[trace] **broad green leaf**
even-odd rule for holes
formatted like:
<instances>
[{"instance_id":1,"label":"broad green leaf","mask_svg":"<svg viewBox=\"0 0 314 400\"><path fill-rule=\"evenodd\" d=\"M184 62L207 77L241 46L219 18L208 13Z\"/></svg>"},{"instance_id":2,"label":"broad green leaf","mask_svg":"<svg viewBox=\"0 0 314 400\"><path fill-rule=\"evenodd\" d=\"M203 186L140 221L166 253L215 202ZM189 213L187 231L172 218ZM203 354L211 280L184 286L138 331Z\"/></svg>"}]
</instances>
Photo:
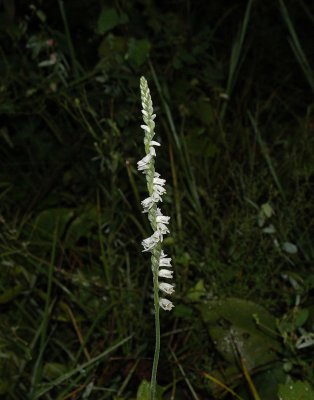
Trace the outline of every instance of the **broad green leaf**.
<instances>
[{"instance_id":1,"label":"broad green leaf","mask_svg":"<svg viewBox=\"0 0 314 400\"><path fill-rule=\"evenodd\" d=\"M106 33L114 28L120 24L123 24L127 22L128 18L126 14L121 14L120 16L114 8L110 8L108 9L103 9L98 19L97 26L97 33L102 35Z\"/></svg>"},{"instance_id":2,"label":"broad green leaf","mask_svg":"<svg viewBox=\"0 0 314 400\"><path fill-rule=\"evenodd\" d=\"M175 307L173 311L175 317L183 318L191 320L193 316L193 309L190 307L186 305L182 304L177 304L179 305L175 305Z\"/></svg>"},{"instance_id":3,"label":"broad green leaf","mask_svg":"<svg viewBox=\"0 0 314 400\"><path fill-rule=\"evenodd\" d=\"M307 320L309 316L309 310L307 309L297 309L295 316L295 324L297 328L299 328L303 326Z\"/></svg>"},{"instance_id":4,"label":"broad green leaf","mask_svg":"<svg viewBox=\"0 0 314 400\"><path fill-rule=\"evenodd\" d=\"M200 119L202 123L208 126L212 125L214 121L214 116L212 104L210 103L208 99L204 98L199 98L193 108L193 110L196 116Z\"/></svg>"},{"instance_id":5,"label":"broad green leaf","mask_svg":"<svg viewBox=\"0 0 314 400\"><path fill-rule=\"evenodd\" d=\"M43 377L50 381L51 380L55 379L64 374L68 371L68 368L64 364L53 362L48 362L44 365L43 370Z\"/></svg>"},{"instance_id":6,"label":"broad green leaf","mask_svg":"<svg viewBox=\"0 0 314 400\"><path fill-rule=\"evenodd\" d=\"M144 39L138 40L132 38L132 39L129 40L127 58L137 66L141 66L146 60L148 58L151 46L151 44L148 40Z\"/></svg>"},{"instance_id":7,"label":"broad green leaf","mask_svg":"<svg viewBox=\"0 0 314 400\"><path fill-rule=\"evenodd\" d=\"M232 390L243 382L243 376L239 375L239 371L237 366L228 364L225 368L221 368L214 370L210 370L209 373L204 374L204 376L207 380L207 385L210 389L215 399L221 398L222 393L225 393L226 390L230 392L230 388ZM240 399L234 395L234 399L238 400Z\"/></svg>"},{"instance_id":8,"label":"broad green leaf","mask_svg":"<svg viewBox=\"0 0 314 400\"><path fill-rule=\"evenodd\" d=\"M212 143L211 140L206 137L206 131L204 131L205 134L192 133L188 135L185 139L186 146L188 149L189 153L190 153L195 156L212 157L216 156L219 151L219 148L215 145L217 144Z\"/></svg>"},{"instance_id":9,"label":"broad green leaf","mask_svg":"<svg viewBox=\"0 0 314 400\"><path fill-rule=\"evenodd\" d=\"M35 226L33 232L33 240L51 240L57 225L57 232L59 237L63 235L65 229L67 224L73 216L74 214L73 210L64 208L56 208L54 209L48 209L41 212L37 217L35 221Z\"/></svg>"},{"instance_id":10,"label":"broad green leaf","mask_svg":"<svg viewBox=\"0 0 314 400\"><path fill-rule=\"evenodd\" d=\"M261 210L265 216L265 217L269 218L274 214L274 210L273 209L269 203L265 203L261 206Z\"/></svg>"},{"instance_id":11,"label":"broad green leaf","mask_svg":"<svg viewBox=\"0 0 314 400\"><path fill-rule=\"evenodd\" d=\"M124 37L110 34L104 38L101 42L98 48L99 58L105 58L107 62L108 61L112 61L118 58L123 59L124 59L125 55L127 51L127 39Z\"/></svg>"},{"instance_id":12,"label":"broad green leaf","mask_svg":"<svg viewBox=\"0 0 314 400\"><path fill-rule=\"evenodd\" d=\"M189 289L189 290L186 296L187 299L194 302L199 301L200 301L202 297L206 294L206 290L204 284L204 280L202 279L200 280L199 280L193 288Z\"/></svg>"},{"instance_id":13,"label":"broad green leaf","mask_svg":"<svg viewBox=\"0 0 314 400\"><path fill-rule=\"evenodd\" d=\"M95 207L91 207L81 212L71 223L67 230L65 243L68 245L75 245L80 238L87 237L91 229L97 226L98 222L98 215L97 211Z\"/></svg>"},{"instance_id":14,"label":"broad green leaf","mask_svg":"<svg viewBox=\"0 0 314 400\"><path fill-rule=\"evenodd\" d=\"M272 234L276 232L276 230L274 226L275 225L270 224L270 225L262 229L262 232L268 234Z\"/></svg>"},{"instance_id":15,"label":"broad green leaf","mask_svg":"<svg viewBox=\"0 0 314 400\"><path fill-rule=\"evenodd\" d=\"M6 380L4 380L0 379L0 395L6 394L9 390L10 389L10 385L8 381Z\"/></svg>"},{"instance_id":16,"label":"broad green leaf","mask_svg":"<svg viewBox=\"0 0 314 400\"><path fill-rule=\"evenodd\" d=\"M259 373L254 374L252 377L255 387L259 395L262 400L278 400L278 385L285 382L287 376L283 369L283 365L281 363L277 363L273 365L271 364L267 370L263 370ZM246 395L247 391L247 383L242 380L241 386L238 390L238 394L245 399L249 398ZM249 397L251 400L251 396Z\"/></svg>"},{"instance_id":17,"label":"broad green leaf","mask_svg":"<svg viewBox=\"0 0 314 400\"><path fill-rule=\"evenodd\" d=\"M150 400L150 384L148 381L144 380L143 380L140 385L137 392L137 400Z\"/></svg>"},{"instance_id":18,"label":"broad green leaf","mask_svg":"<svg viewBox=\"0 0 314 400\"><path fill-rule=\"evenodd\" d=\"M250 301L234 298L229 298L225 299L210 301L199 306L203 320L208 324L209 333L217 349L226 360L233 364L238 365L240 355L248 370L277 359L277 354L281 349L281 344L275 339L276 325L276 319L265 309L261 306Z\"/></svg>"},{"instance_id":19,"label":"broad green leaf","mask_svg":"<svg viewBox=\"0 0 314 400\"><path fill-rule=\"evenodd\" d=\"M138 389L137 394L136 400L149 400L151 399L150 392L150 382L143 380L140 385ZM160 387L162 386L157 385L156 396L156 400L162 400L162 395L164 391L164 388Z\"/></svg>"},{"instance_id":20,"label":"broad green leaf","mask_svg":"<svg viewBox=\"0 0 314 400\"><path fill-rule=\"evenodd\" d=\"M278 399L281 400L313 400L314 398L314 393L313 389L308 382L302 381L292 381L285 384L283 384L279 385L278 395Z\"/></svg>"},{"instance_id":21,"label":"broad green leaf","mask_svg":"<svg viewBox=\"0 0 314 400\"><path fill-rule=\"evenodd\" d=\"M0 294L0 304L5 304L9 302L14 299L17 295L23 291L23 289L22 285L18 284L12 288L8 289L1 293Z\"/></svg>"},{"instance_id":22,"label":"broad green leaf","mask_svg":"<svg viewBox=\"0 0 314 400\"><path fill-rule=\"evenodd\" d=\"M299 251L298 250L297 246L292 243L288 242L284 242L282 245L282 249L289 254L295 254Z\"/></svg>"}]
</instances>

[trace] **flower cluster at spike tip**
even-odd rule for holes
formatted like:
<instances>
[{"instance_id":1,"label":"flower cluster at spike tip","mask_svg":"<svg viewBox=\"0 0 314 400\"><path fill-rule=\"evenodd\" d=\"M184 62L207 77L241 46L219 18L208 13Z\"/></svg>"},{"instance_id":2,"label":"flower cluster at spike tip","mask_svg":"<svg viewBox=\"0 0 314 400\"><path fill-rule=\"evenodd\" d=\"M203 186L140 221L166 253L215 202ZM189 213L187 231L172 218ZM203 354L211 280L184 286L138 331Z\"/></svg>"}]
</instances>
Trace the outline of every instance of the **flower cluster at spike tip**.
<instances>
[{"instance_id":1,"label":"flower cluster at spike tip","mask_svg":"<svg viewBox=\"0 0 314 400\"><path fill-rule=\"evenodd\" d=\"M149 214L149 219L154 231L152 235L142 241L144 252L150 251L153 254L157 253L159 258L158 267L158 278L173 279L173 271L166 268L172 268L171 259L161 250L154 252L158 245L162 243L164 235L169 233L168 225L170 217L163 215L157 204L162 202L162 196L166 193L165 185L166 181L160 177L160 174L155 171L155 162L156 152L155 147L160 146L158 142L153 140L155 133L155 121L156 116L153 112L153 107L149 89L146 79L142 77L140 83L141 90L142 108L143 119L145 124L140 126L145 131L144 141L146 154L137 164L137 169L146 175L147 184L149 192L149 196L141 202L143 208L143 212ZM166 282L158 282L158 287L161 292L170 296L174 291L174 285ZM162 297L158 299L160 307L169 311L174 307L173 303L167 299Z\"/></svg>"}]
</instances>

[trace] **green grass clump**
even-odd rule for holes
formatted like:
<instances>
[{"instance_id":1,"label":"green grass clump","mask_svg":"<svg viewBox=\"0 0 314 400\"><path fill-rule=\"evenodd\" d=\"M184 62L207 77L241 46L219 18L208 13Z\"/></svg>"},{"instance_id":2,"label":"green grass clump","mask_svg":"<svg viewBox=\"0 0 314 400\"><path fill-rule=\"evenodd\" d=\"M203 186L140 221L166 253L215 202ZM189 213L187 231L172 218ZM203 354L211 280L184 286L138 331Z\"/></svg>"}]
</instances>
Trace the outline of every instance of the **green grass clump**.
<instances>
[{"instance_id":1,"label":"green grass clump","mask_svg":"<svg viewBox=\"0 0 314 400\"><path fill-rule=\"evenodd\" d=\"M303 1L248 1L245 5L202 1L195 3L184 0L174 2L110 1L102 8L97 1L22 3L15 9L6 2L0 5L0 95L1 133L0 284L0 397L4 399L144 399L151 378L152 350L154 346L151 273L142 256L140 242L151 235L149 223L140 206L147 189L135 165L143 156L139 111L138 78L147 75L159 118L155 139L162 144L163 156L158 161L158 169L167 182L162 212L170 216L170 235L163 240L165 252L171 254L176 278L175 309L163 315L157 395L165 399L277 399L286 396L290 384L294 395L300 397L313 390L313 257L313 197L314 151L313 62L312 51L313 9Z\"/></svg>"}]
</instances>

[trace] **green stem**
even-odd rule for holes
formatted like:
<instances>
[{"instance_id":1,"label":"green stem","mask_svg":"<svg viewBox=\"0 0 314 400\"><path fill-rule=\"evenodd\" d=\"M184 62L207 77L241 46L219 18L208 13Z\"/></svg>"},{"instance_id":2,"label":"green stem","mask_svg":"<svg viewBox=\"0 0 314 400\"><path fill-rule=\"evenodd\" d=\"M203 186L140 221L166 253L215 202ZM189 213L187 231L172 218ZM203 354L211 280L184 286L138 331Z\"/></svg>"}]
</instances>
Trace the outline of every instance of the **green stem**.
<instances>
[{"instance_id":1,"label":"green stem","mask_svg":"<svg viewBox=\"0 0 314 400\"><path fill-rule=\"evenodd\" d=\"M151 380L151 400L156 400L157 375L158 364L160 351L160 333L159 302L159 294L158 275L158 271L159 265L158 265L161 251L161 244L159 243L154 250L152 256L153 283L154 289L154 297L155 319L155 348Z\"/></svg>"},{"instance_id":2,"label":"green stem","mask_svg":"<svg viewBox=\"0 0 314 400\"><path fill-rule=\"evenodd\" d=\"M74 72L74 77L77 78L79 77L79 73L78 73L76 57L74 48L67 19L65 10L63 0L59 0L59 6L61 15L63 20L68 47L70 54L72 66L73 74Z\"/></svg>"}]
</instances>

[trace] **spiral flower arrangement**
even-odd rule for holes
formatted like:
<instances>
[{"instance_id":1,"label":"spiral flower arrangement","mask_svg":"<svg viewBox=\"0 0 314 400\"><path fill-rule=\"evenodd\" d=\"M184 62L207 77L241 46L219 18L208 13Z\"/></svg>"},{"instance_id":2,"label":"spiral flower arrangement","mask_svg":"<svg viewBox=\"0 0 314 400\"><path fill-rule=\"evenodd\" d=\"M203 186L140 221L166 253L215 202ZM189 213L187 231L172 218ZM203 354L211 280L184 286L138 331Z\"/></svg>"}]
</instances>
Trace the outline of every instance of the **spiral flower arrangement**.
<instances>
[{"instance_id":1,"label":"spiral flower arrangement","mask_svg":"<svg viewBox=\"0 0 314 400\"><path fill-rule=\"evenodd\" d=\"M160 348L160 333L159 308L169 311L174 307L173 303L164 295L171 295L174 291L174 285L159 278L168 280L173 278L173 274L171 262L171 258L166 255L162 249L163 236L170 232L168 226L170 217L163 215L161 210L158 205L162 200L162 196L166 193L165 185L166 181L155 170L156 147L160 146L159 142L153 140L155 133L155 121L156 116L153 112L153 106L149 88L145 78L141 76L140 83L143 119L144 123L141 127L144 131L144 143L146 155L137 163L138 170L145 174L149 196L141 202L143 208L143 212L147 214L153 231L152 235L142 241L144 252L151 252L151 264L153 276L154 292L155 319L156 337L156 344L151 383L151 400L156 399L156 380L157 370ZM161 291L162 297L158 296Z\"/></svg>"}]
</instances>

